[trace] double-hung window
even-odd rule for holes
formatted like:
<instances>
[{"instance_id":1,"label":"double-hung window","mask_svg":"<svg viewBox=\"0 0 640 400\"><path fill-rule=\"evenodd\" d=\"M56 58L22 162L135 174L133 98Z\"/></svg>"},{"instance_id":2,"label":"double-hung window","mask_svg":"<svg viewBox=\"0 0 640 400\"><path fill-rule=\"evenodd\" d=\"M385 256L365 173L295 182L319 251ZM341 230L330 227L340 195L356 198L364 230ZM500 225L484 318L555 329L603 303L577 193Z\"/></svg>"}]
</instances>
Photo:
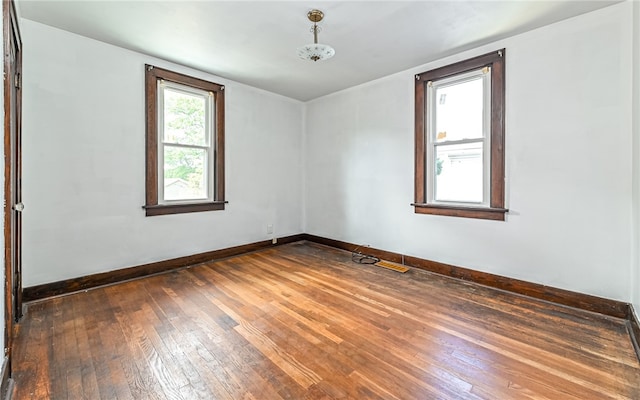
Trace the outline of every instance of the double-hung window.
<instances>
[{"instance_id":1,"label":"double-hung window","mask_svg":"<svg viewBox=\"0 0 640 400\"><path fill-rule=\"evenodd\" d=\"M504 49L499 51L416 75L416 132L415 211L419 213L502 220L506 211L504 206Z\"/></svg>"},{"instance_id":2,"label":"double-hung window","mask_svg":"<svg viewBox=\"0 0 640 400\"><path fill-rule=\"evenodd\" d=\"M147 127L146 215L156 215L224 209L224 86L148 65L146 71Z\"/></svg>"}]
</instances>

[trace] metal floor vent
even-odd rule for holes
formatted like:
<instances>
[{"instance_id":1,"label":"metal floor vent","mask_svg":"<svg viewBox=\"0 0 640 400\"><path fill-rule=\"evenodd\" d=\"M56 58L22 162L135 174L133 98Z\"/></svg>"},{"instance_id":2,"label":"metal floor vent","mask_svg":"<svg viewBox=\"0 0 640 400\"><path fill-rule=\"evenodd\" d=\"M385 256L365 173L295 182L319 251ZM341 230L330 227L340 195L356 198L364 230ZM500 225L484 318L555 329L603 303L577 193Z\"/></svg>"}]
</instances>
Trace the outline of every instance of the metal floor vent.
<instances>
[{"instance_id":1,"label":"metal floor vent","mask_svg":"<svg viewBox=\"0 0 640 400\"><path fill-rule=\"evenodd\" d=\"M387 261L381 260L372 265L374 265L392 270L402 273L408 272L409 268L403 265Z\"/></svg>"}]
</instances>

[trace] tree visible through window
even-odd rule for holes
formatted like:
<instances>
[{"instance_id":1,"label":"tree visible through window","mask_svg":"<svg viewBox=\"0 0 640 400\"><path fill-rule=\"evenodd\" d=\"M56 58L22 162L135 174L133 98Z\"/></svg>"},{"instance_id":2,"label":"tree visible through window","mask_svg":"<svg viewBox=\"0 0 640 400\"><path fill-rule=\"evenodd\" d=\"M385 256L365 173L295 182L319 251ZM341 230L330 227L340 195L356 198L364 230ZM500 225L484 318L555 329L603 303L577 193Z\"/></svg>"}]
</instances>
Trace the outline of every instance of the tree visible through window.
<instances>
[{"instance_id":1,"label":"tree visible through window","mask_svg":"<svg viewBox=\"0 0 640 400\"><path fill-rule=\"evenodd\" d=\"M164 82L159 82L160 88L163 92L164 108L163 114L164 120L163 133L160 144L163 150L163 170L158 172L163 175L164 201L210 199L209 191L210 187L208 170L211 163L211 149L207 123L213 108L213 96L207 93L190 93L177 90Z\"/></svg>"},{"instance_id":2,"label":"tree visible through window","mask_svg":"<svg viewBox=\"0 0 640 400\"><path fill-rule=\"evenodd\" d=\"M147 127L147 203L145 207L147 215L153 215L224 209L224 97L223 86L148 65L146 69Z\"/></svg>"}]
</instances>

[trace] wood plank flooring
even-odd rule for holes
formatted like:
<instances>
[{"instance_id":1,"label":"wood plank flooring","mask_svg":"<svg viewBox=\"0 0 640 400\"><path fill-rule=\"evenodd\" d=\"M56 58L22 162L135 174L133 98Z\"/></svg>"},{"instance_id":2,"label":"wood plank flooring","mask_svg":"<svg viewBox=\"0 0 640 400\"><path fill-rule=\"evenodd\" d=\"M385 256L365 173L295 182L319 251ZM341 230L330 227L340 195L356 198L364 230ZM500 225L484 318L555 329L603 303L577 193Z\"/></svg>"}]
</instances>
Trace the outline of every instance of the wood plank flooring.
<instances>
[{"instance_id":1,"label":"wood plank flooring","mask_svg":"<svg viewBox=\"0 0 640 400\"><path fill-rule=\"evenodd\" d=\"M310 243L300 242L126 283L29 304L26 316L16 329L13 372L17 386L14 399L255 399L259 400L298 399L640 399L640 368L623 321L527 298L413 269L404 274L377 267L352 263L349 253Z\"/></svg>"}]
</instances>

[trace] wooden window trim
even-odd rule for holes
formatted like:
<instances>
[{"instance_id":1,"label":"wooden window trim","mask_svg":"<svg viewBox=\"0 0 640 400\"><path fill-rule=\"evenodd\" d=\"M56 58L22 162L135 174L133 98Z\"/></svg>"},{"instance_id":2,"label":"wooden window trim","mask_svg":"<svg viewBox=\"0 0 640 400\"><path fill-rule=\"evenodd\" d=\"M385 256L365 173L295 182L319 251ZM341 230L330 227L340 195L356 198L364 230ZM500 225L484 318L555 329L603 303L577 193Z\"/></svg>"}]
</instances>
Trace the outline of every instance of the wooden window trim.
<instances>
[{"instance_id":1,"label":"wooden window trim","mask_svg":"<svg viewBox=\"0 0 640 400\"><path fill-rule=\"evenodd\" d=\"M144 207L147 216L161 215L218 210L223 210L225 206L225 175L224 168L225 120L224 115L225 103L224 86L219 84L203 80L146 64L145 69L146 137L146 203ZM157 151L158 147L157 116L157 80L164 80L211 92L214 94L215 104L215 128L214 202L182 202L178 204L158 204L158 156Z\"/></svg>"},{"instance_id":2,"label":"wooden window trim","mask_svg":"<svg viewBox=\"0 0 640 400\"><path fill-rule=\"evenodd\" d=\"M509 211L505 207L505 158L504 154L505 140L505 48L493 52L415 75L415 196L414 207L415 213L496 220L505 220L505 214ZM490 202L489 207L471 207L456 205L450 205L432 204L427 202L426 167L428 161L426 149L427 142L425 118L427 103L425 96L427 83L485 67L492 67L491 82L491 134Z\"/></svg>"}]
</instances>

